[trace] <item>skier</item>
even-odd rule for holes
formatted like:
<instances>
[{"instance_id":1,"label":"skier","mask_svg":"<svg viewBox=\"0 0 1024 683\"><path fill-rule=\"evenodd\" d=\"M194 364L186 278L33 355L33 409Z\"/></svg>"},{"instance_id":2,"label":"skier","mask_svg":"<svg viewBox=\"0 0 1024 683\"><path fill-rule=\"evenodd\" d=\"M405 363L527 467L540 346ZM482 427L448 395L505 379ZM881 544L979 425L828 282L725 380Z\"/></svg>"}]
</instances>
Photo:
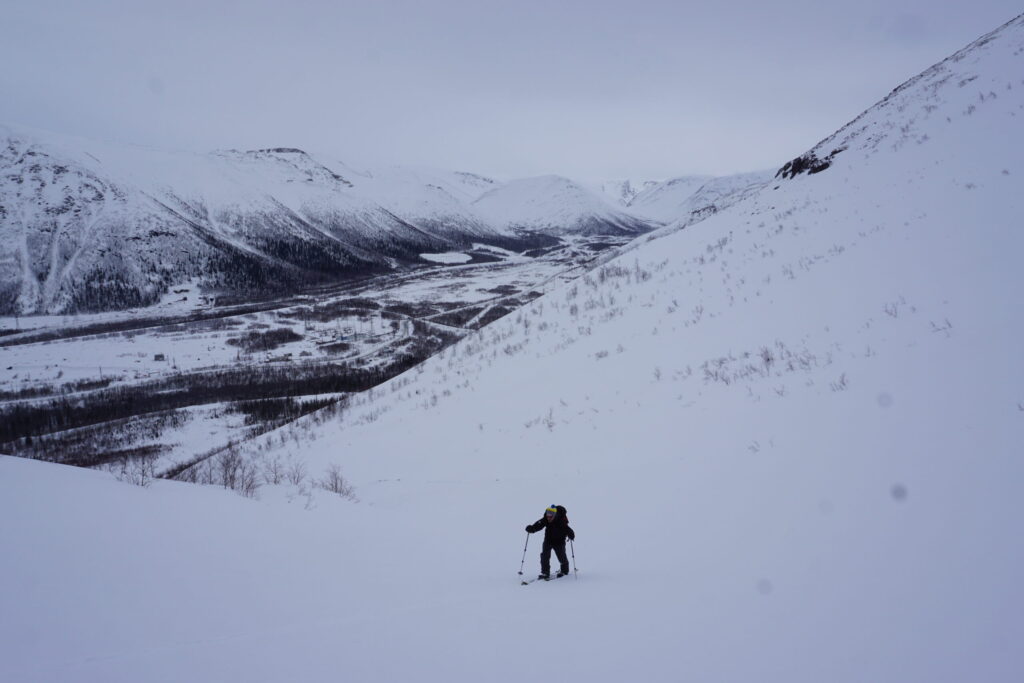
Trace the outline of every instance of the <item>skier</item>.
<instances>
[{"instance_id":1,"label":"skier","mask_svg":"<svg viewBox=\"0 0 1024 683\"><path fill-rule=\"evenodd\" d=\"M545 533L541 556L541 572L537 579L549 580L550 576L550 556L553 549L560 564L560 570L555 578L567 576L569 572L569 564L565 549L566 538L574 540L575 534L569 525L565 507L553 505L546 509L543 517L533 524L526 526L526 531L531 534L544 529Z\"/></svg>"}]
</instances>

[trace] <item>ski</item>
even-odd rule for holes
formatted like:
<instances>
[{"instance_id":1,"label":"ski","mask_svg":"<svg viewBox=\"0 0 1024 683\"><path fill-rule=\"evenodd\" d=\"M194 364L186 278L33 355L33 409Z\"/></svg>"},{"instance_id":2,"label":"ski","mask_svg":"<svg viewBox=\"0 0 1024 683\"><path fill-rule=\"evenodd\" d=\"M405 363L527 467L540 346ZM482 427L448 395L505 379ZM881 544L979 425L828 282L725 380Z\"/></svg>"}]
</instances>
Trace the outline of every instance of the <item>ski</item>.
<instances>
[{"instance_id":1,"label":"ski","mask_svg":"<svg viewBox=\"0 0 1024 683\"><path fill-rule=\"evenodd\" d=\"M522 580L520 585L528 585L533 583L537 581L552 581L562 577L555 575L543 579L539 577L527 580ZM565 576L569 576L567 573Z\"/></svg>"},{"instance_id":2,"label":"ski","mask_svg":"<svg viewBox=\"0 0 1024 683\"><path fill-rule=\"evenodd\" d=\"M554 577L545 578L537 577L532 579L522 581L520 585L528 585L538 581L551 581Z\"/></svg>"}]
</instances>

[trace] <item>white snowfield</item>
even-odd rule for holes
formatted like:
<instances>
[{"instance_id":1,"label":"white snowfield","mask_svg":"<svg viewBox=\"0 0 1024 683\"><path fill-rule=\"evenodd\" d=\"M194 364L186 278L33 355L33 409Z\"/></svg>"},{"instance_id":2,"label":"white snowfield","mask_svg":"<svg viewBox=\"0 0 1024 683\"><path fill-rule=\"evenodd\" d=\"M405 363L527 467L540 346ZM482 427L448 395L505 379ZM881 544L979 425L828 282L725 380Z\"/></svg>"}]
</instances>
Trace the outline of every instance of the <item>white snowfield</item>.
<instances>
[{"instance_id":1,"label":"white snowfield","mask_svg":"<svg viewBox=\"0 0 1024 683\"><path fill-rule=\"evenodd\" d=\"M493 236L494 228L486 223L470 206L475 199L498 184L495 180L474 174L419 167L386 167L366 171L353 176L353 184L357 192L365 194L403 219L414 222L432 221L431 227L440 227L445 223L454 224L464 230L477 232L484 237Z\"/></svg>"},{"instance_id":2,"label":"white snowfield","mask_svg":"<svg viewBox=\"0 0 1024 683\"><path fill-rule=\"evenodd\" d=\"M600 182L594 182L587 185L590 190L610 201L615 207L628 207L633 198L638 194L661 183L663 181L653 180L620 179Z\"/></svg>"},{"instance_id":3,"label":"white snowfield","mask_svg":"<svg viewBox=\"0 0 1024 683\"><path fill-rule=\"evenodd\" d=\"M457 252L447 252L449 253L424 254L420 254L421 259L432 262L446 264L456 264L469 262L473 258L468 254Z\"/></svg>"},{"instance_id":4,"label":"white snowfield","mask_svg":"<svg viewBox=\"0 0 1024 683\"><path fill-rule=\"evenodd\" d=\"M822 172L782 179L698 224L657 239L645 238L602 270L557 289L376 390L331 423L306 420L248 447L247 456L301 459L315 478L336 462L360 500L266 485L255 502L221 490L161 481L145 489L122 484L101 473L0 457L0 681L577 681L1013 682L1024 676L1024 458L1024 309L1021 305L1024 201L1024 17L1019 17L906 85L821 146L818 162L842 145ZM518 585L526 527L551 503L566 505L575 531L578 578ZM530 537L524 572L537 573L540 538Z\"/></svg>"},{"instance_id":5,"label":"white snowfield","mask_svg":"<svg viewBox=\"0 0 1024 683\"><path fill-rule=\"evenodd\" d=\"M627 209L633 213L666 223L681 220L688 220L693 223L698 222L711 213L719 211L763 188L773 178L774 170L719 177L697 176L686 176L662 182L639 193L631 201Z\"/></svg>"},{"instance_id":6,"label":"white snowfield","mask_svg":"<svg viewBox=\"0 0 1024 683\"><path fill-rule=\"evenodd\" d=\"M603 197L566 178L552 175L511 181L485 193L474 201L473 207L489 220L493 225L507 229L525 229L556 234L638 234L653 229L656 224L614 207Z\"/></svg>"}]
</instances>

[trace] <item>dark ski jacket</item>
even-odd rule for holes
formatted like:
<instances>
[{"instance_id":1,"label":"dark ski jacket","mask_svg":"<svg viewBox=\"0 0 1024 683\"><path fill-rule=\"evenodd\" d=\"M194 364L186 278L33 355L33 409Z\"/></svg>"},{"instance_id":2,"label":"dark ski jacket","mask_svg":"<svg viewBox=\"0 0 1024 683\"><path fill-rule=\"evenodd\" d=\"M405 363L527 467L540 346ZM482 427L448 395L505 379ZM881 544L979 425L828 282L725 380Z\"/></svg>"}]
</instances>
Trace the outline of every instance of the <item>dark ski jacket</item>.
<instances>
[{"instance_id":1,"label":"dark ski jacket","mask_svg":"<svg viewBox=\"0 0 1024 683\"><path fill-rule=\"evenodd\" d=\"M549 523L546 517L543 517L533 524L526 527L526 531L531 534L544 529L545 533L544 539L546 543L556 544L560 544L564 545L566 538L574 540L575 534L569 525L565 510L562 506L557 506L558 511L553 519Z\"/></svg>"}]
</instances>

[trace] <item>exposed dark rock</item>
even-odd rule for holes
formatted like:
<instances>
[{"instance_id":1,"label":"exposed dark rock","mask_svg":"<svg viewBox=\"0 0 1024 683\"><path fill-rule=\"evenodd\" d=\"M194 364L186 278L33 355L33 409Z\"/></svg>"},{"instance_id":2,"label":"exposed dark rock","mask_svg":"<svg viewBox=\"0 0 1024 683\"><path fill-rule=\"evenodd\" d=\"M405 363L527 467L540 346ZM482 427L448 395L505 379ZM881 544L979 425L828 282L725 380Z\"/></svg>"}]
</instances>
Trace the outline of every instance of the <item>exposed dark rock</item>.
<instances>
[{"instance_id":1,"label":"exposed dark rock","mask_svg":"<svg viewBox=\"0 0 1024 683\"><path fill-rule=\"evenodd\" d=\"M802 173L815 174L825 170L830 167L835 156L845 149L841 147L832 151L824 159L818 158L816 154L812 151L798 157L786 163L775 175L775 177L781 176L784 178L791 179Z\"/></svg>"}]
</instances>

